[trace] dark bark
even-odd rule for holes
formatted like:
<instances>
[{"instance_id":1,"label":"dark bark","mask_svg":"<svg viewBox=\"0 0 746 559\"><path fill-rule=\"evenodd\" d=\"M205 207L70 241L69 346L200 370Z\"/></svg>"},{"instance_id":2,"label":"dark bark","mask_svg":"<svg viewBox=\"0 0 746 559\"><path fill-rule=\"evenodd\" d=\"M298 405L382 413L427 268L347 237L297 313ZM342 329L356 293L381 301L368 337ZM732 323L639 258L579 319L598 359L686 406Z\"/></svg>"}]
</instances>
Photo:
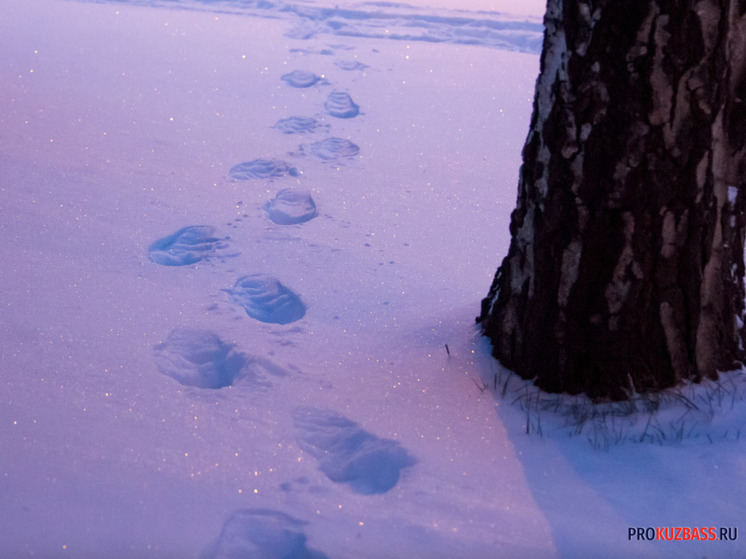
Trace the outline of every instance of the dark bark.
<instances>
[{"instance_id":1,"label":"dark bark","mask_svg":"<svg viewBox=\"0 0 746 559\"><path fill-rule=\"evenodd\" d=\"M746 162L746 1L606 0L549 0L545 20L546 32L530 130L523 153L516 208L511 217L511 244L477 319L493 342L494 355L506 366L550 392L588 393L592 397L617 399L671 386L685 379L717 378L717 371L730 369L744 359L744 222L743 215Z\"/></svg>"}]
</instances>

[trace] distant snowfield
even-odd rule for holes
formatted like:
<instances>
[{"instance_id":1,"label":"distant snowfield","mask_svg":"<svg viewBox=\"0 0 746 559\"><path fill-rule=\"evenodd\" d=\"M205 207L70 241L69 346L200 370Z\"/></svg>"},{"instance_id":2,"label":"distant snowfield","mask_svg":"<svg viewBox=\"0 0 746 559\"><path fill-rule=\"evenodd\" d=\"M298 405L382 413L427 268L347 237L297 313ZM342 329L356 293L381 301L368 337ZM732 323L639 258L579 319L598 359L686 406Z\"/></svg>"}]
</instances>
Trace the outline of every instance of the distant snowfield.
<instances>
[{"instance_id":1,"label":"distant snowfield","mask_svg":"<svg viewBox=\"0 0 746 559\"><path fill-rule=\"evenodd\" d=\"M457 7L446 0L432 2L421 0L411 3L365 1L359 2L302 1L296 2L281 0L176 0L130 0L127 4L131 5L206 11L212 14L243 14L269 19L282 19L290 24L285 33L286 37L306 40L326 35L342 37L369 38L479 45L505 49L539 52L544 31L541 20L544 6L536 0L528 1L516 10L505 0L494 2L479 0L459 3ZM331 54L333 49L323 49ZM117 0L103 0L117 3Z\"/></svg>"},{"instance_id":2,"label":"distant snowfield","mask_svg":"<svg viewBox=\"0 0 746 559\"><path fill-rule=\"evenodd\" d=\"M0 557L295 557L364 558L623 557L738 557L746 553L745 542L629 542L627 528L657 526L741 527L746 499L742 402L724 397L714 419L697 437L660 445L621 443L602 451L544 420L542 435L526 436L527 413L491 385L502 373L473 322L506 247L521 151L529 122L541 35L541 8L534 3L476 2L349 3L337 9L320 2L79 2L60 0L2 0L0 43L0 387Z\"/></svg>"}]
</instances>

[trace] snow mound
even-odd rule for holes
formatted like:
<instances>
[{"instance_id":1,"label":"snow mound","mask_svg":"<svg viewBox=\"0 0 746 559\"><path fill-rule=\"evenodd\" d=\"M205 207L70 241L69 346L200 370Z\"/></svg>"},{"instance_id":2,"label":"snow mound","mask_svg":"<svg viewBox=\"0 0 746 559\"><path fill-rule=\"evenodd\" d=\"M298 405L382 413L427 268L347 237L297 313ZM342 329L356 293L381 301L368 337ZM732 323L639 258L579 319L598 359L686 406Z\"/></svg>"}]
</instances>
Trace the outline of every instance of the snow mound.
<instances>
[{"instance_id":1,"label":"snow mound","mask_svg":"<svg viewBox=\"0 0 746 559\"><path fill-rule=\"evenodd\" d=\"M229 173L232 178L236 180L244 180L263 179L281 177L285 175L298 176L298 170L282 160L264 159L259 158L251 161L241 163L234 166L230 169Z\"/></svg>"},{"instance_id":2,"label":"snow mound","mask_svg":"<svg viewBox=\"0 0 746 559\"><path fill-rule=\"evenodd\" d=\"M231 297L233 301L243 307L249 316L259 321L268 323L285 324L291 323L301 319L305 315L306 307L298 295L279 282L276 278L262 274L253 274L239 278L232 289L224 289Z\"/></svg>"},{"instance_id":3,"label":"snow mound","mask_svg":"<svg viewBox=\"0 0 746 559\"><path fill-rule=\"evenodd\" d=\"M200 559L239 559L243 558L260 559L326 559L325 554L307 547L305 534L302 529L307 523L279 511L268 509L241 509L233 512L225 522L218 538L200 554Z\"/></svg>"},{"instance_id":4,"label":"snow mound","mask_svg":"<svg viewBox=\"0 0 746 559\"><path fill-rule=\"evenodd\" d=\"M309 407L303 407L295 410L293 414L297 442L302 449L319 461L319 469L334 483L346 483L354 492L365 495L386 493L398 483L401 470L417 463L398 442L388 439L382 439L364 430L356 423L331 411Z\"/></svg>"},{"instance_id":5,"label":"snow mound","mask_svg":"<svg viewBox=\"0 0 746 559\"><path fill-rule=\"evenodd\" d=\"M295 70L292 72L281 76L281 79L286 82L289 86L297 88L306 88L314 85L322 79L318 76L310 72L301 70Z\"/></svg>"},{"instance_id":6,"label":"snow mound","mask_svg":"<svg viewBox=\"0 0 746 559\"><path fill-rule=\"evenodd\" d=\"M329 95L325 104L325 108L328 114L334 117L341 118L351 118L356 117L359 113L359 106L355 104L349 94L339 91L332 91Z\"/></svg>"},{"instance_id":7,"label":"snow mound","mask_svg":"<svg viewBox=\"0 0 746 559\"><path fill-rule=\"evenodd\" d=\"M287 118L281 119L273 126L285 134L298 134L313 133L322 126L315 118L309 117L292 116Z\"/></svg>"},{"instance_id":8,"label":"snow mound","mask_svg":"<svg viewBox=\"0 0 746 559\"><path fill-rule=\"evenodd\" d=\"M299 224L308 221L317 215L316 205L309 191L289 188L278 191L274 199L270 200L265 206L269 218L275 223L279 225L288 225Z\"/></svg>"},{"instance_id":9,"label":"snow mound","mask_svg":"<svg viewBox=\"0 0 746 559\"><path fill-rule=\"evenodd\" d=\"M491 379L484 379L483 387L491 386L500 391L500 397L509 400L520 409L520 414L525 418L524 429L527 434L537 434L542 437L573 438L587 441L594 449L607 451L613 446L627 444L652 444L657 446L710 445L715 441L740 441L743 421L728 419L727 409L732 412L738 402L746 401L746 373L743 369L727 372L720 372L717 380L704 379L700 382L681 384L656 393L634 394L627 400L620 401L598 402L583 394L577 395L545 393L506 369L500 369Z\"/></svg>"},{"instance_id":10,"label":"snow mound","mask_svg":"<svg viewBox=\"0 0 746 559\"><path fill-rule=\"evenodd\" d=\"M244 370L248 362L247 357L234 349L234 345L225 343L215 334L206 330L190 328L177 328L171 331L166 341L155 346L155 355L159 372L176 380L183 385L193 386L201 388L215 389L231 386Z\"/></svg>"},{"instance_id":11,"label":"snow mound","mask_svg":"<svg viewBox=\"0 0 746 559\"><path fill-rule=\"evenodd\" d=\"M348 157L353 157L359 153L360 149L357 145L346 139L335 137L331 137L318 142L311 143L311 153L318 158L325 161L330 161Z\"/></svg>"},{"instance_id":12,"label":"snow mound","mask_svg":"<svg viewBox=\"0 0 746 559\"><path fill-rule=\"evenodd\" d=\"M215 229L210 226L187 226L166 237L160 239L151 244L148 249L150 260L158 264L168 266L180 266L193 264L208 259L217 255L218 251L228 247L227 238L218 238L214 236Z\"/></svg>"}]
</instances>

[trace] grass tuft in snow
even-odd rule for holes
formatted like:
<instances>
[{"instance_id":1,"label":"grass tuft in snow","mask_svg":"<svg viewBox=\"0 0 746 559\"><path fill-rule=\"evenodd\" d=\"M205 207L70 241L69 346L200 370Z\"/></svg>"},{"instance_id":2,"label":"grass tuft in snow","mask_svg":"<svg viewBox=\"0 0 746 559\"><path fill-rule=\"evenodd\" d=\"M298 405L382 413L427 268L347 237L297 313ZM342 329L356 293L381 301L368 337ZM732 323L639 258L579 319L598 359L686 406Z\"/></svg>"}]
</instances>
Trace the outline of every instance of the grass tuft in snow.
<instances>
[{"instance_id":1,"label":"grass tuft in snow","mask_svg":"<svg viewBox=\"0 0 746 559\"><path fill-rule=\"evenodd\" d=\"M519 409L524 417L525 433L553 437L564 435L587 440L594 449L603 450L622 443L645 443L659 445L690 443L713 443L724 440L741 440L743 420L746 415L746 369L721 374L718 381L707 380L698 384L690 383L671 388L658 393L638 394L626 401L598 403L583 395L549 394L504 368L500 367L490 378L477 385L481 392L490 388L499 398L508 401Z\"/></svg>"}]
</instances>

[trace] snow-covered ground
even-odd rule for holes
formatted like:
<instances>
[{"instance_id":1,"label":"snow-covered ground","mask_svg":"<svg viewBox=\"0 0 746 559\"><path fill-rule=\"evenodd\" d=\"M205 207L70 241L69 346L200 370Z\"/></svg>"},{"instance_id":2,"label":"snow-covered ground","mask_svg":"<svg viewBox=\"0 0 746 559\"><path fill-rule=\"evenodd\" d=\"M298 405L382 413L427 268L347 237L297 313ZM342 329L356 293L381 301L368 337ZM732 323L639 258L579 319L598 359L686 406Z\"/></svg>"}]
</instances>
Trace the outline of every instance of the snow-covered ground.
<instances>
[{"instance_id":1,"label":"snow-covered ground","mask_svg":"<svg viewBox=\"0 0 746 559\"><path fill-rule=\"evenodd\" d=\"M140 558L315 557L343 558L650 557L738 557L746 555L744 536L735 541L629 541L630 527L740 527L746 511L744 407L732 375L721 391L695 389L664 414L640 413L638 427L610 415L586 422L579 436L559 425L564 418L540 407L570 408L570 400L539 402L514 378L502 392L506 378L473 322L508 243L508 224L538 69L542 5L535 1L286 2L0 0L0 516L0 557Z\"/></svg>"}]
</instances>

